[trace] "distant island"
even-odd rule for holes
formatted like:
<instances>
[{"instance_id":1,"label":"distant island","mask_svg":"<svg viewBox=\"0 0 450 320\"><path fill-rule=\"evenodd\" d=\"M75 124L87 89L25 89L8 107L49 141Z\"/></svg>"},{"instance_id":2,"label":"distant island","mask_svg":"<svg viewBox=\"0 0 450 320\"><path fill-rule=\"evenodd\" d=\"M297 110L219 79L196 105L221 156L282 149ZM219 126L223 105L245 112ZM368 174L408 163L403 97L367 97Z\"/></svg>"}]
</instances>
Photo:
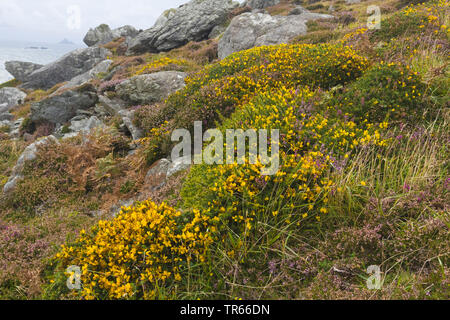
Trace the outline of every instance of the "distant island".
<instances>
[{"instance_id":1,"label":"distant island","mask_svg":"<svg viewBox=\"0 0 450 320\"><path fill-rule=\"evenodd\" d=\"M60 42L58 43L60 44L69 45L73 45L74 43L66 38L64 39Z\"/></svg>"}]
</instances>

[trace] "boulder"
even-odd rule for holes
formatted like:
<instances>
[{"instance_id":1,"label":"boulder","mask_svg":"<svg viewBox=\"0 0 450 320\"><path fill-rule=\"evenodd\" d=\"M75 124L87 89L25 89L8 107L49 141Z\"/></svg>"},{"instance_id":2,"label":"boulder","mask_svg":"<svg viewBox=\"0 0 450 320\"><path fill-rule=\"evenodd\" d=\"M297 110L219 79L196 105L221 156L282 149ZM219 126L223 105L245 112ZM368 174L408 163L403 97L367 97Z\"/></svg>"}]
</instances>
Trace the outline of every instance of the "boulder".
<instances>
[{"instance_id":1,"label":"boulder","mask_svg":"<svg viewBox=\"0 0 450 320\"><path fill-rule=\"evenodd\" d=\"M59 95L52 96L39 102L32 104L31 109L31 120L34 122L47 122L55 124L61 124L65 123L71 119L76 115L78 110L85 110L94 106L98 100L96 93L88 90L92 88L84 88L81 90L69 90L64 92Z\"/></svg>"},{"instance_id":2,"label":"boulder","mask_svg":"<svg viewBox=\"0 0 450 320\"><path fill-rule=\"evenodd\" d=\"M76 136L80 133L89 134L93 129L105 127L104 123L95 116L91 116L90 118L84 118L77 120L73 119L70 126L69 127L70 133L65 134L63 137L64 139Z\"/></svg>"},{"instance_id":3,"label":"boulder","mask_svg":"<svg viewBox=\"0 0 450 320\"><path fill-rule=\"evenodd\" d=\"M3 191L5 194L11 192L15 188L17 184L23 177L22 175L26 162L32 161L37 158L38 147L47 144L52 143L59 144L58 140L53 136L48 136L31 144L23 151L12 171L12 173L7 182L4 186Z\"/></svg>"},{"instance_id":4,"label":"boulder","mask_svg":"<svg viewBox=\"0 0 450 320\"><path fill-rule=\"evenodd\" d=\"M88 31L83 40L88 47L105 44L110 42L115 39L122 37L134 37L140 32L132 26L128 25L112 30L110 28L107 24L101 24L95 28Z\"/></svg>"},{"instance_id":5,"label":"boulder","mask_svg":"<svg viewBox=\"0 0 450 320\"><path fill-rule=\"evenodd\" d=\"M105 96L101 95L97 98L99 98L99 102L97 106L96 107L97 110L105 113L111 116L115 116L119 115L119 112L124 109L123 102L121 101L114 101Z\"/></svg>"},{"instance_id":6,"label":"boulder","mask_svg":"<svg viewBox=\"0 0 450 320\"><path fill-rule=\"evenodd\" d=\"M168 159L161 159L154 163L149 170L145 178L145 184L151 192L159 189L163 187L166 183L167 179L167 172L171 163Z\"/></svg>"},{"instance_id":7,"label":"boulder","mask_svg":"<svg viewBox=\"0 0 450 320\"><path fill-rule=\"evenodd\" d=\"M280 0L250 0L246 2L248 6L253 9L262 9L279 4L280 2Z\"/></svg>"},{"instance_id":8,"label":"boulder","mask_svg":"<svg viewBox=\"0 0 450 320\"><path fill-rule=\"evenodd\" d=\"M174 160L173 161L169 166L167 172L167 178L169 178L177 173L187 169L192 165L191 158L190 154L189 156L185 156Z\"/></svg>"},{"instance_id":9,"label":"boulder","mask_svg":"<svg viewBox=\"0 0 450 320\"><path fill-rule=\"evenodd\" d=\"M172 93L179 90L185 86L185 79L187 75L186 73L174 71L165 71L149 74L139 75L122 82L116 87L116 91L119 97L132 104L150 104L163 101L165 99Z\"/></svg>"},{"instance_id":10,"label":"boulder","mask_svg":"<svg viewBox=\"0 0 450 320\"><path fill-rule=\"evenodd\" d=\"M168 51L175 48L180 47L191 41L201 41L207 39L209 35L215 26L225 23L231 10L239 6L239 3L229 0L191 0L191 1L175 10L167 11L158 20L154 27L144 31L135 38L130 41L127 52L129 55L138 54L146 52L155 52Z\"/></svg>"},{"instance_id":11,"label":"boulder","mask_svg":"<svg viewBox=\"0 0 450 320\"><path fill-rule=\"evenodd\" d=\"M10 113L6 112L7 113L0 113L0 121L9 121L13 120L14 117L15 116Z\"/></svg>"},{"instance_id":12,"label":"boulder","mask_svg":"<svg viewBox=\"0 0 450 320\"><path fill-rule=\"evenodd\" d=\"M130 25L126 25L119 28L114 29L112 30L113 38L114 39L120 38L121 37L132 38L136 37L139 33L139 31L137 29Z\"/></svg>"},{"instance_id":13,"label":"boulder","mask_svg":"<svg viewBox=\"0 0 450 320\"><path fill-rule=\"evenodd\" d=\"M135 126L133 122L134 116L135 111L131 110L129 110L123 109L125 110L120 110L118 113L119 115L122 119L123 123L126 128L131 134L133 140L137 140L141 139L144 135L144 131L139 128Z\"/></svg>"},{"instance_id":14,"label":"boulder","mask_svg":"<svg viewBox=\"0 0 450 320\"><path fill-rule=\"evenodd\" d=\"M5 87L7 88L1 88L0 91L0 113L8 112L11 109L17 105L22 104L24 101L27 95L19 89L10 87Z\"/></svg>"},{"instance_id":15,"label":"boulder","mask_svg":"<svg viewBox=\"0 0 450 320\"><path fill-rule=\"evenodd\" d=\"M22 82L24 82L28 81L28 77L35 71L43 67L43 65L33 63L29 62L15 61L9 61L5 62L5 68L10 74L14 76L14 78Z\"/></svg>"},{"instance_id":16,"label":"boulder","mask_svg":"<svg viewBox=\"0 0 450 320\"><path fill-rule=\"evenodd\" d=\"M75 77L89 71L102 61L106 59L108 55L112 55L110 51L104 48L96 47L90 47L92 48L77 49L65 55L56 61L45 66L35 71L30 75L28 76L28 80L22 86L23 88L30 89L48 89L59 83L71 80Z\"/></svg>"},{"instance_id":17,"label":"boulder","mask_svg":"<svg viewBox=\"0 0 450 320\"><path fill-rule=\"evenodd\" d=\"M330 15L312 13L306 10L298 15L280 16L272 16L268 14L260 13L245 13L234 18L220 40L218 48L219 52L219 58L222 59L235 52L266 45L273 45L285 43L299 35L306 34L307 30L306 22L310 20L319 19L329 19L334 17Z\"/></svg>"},{"instance_id":18,"label":"boulder","mask_svg":"<svg viewBox=\"0 0 450 320\"><path fill-rule=\"evenodd\" d=\"M145 184L147 188L151 191L155 191L161 188L166 184L168 179L177 173L187 169L191 166L191 156L187 156L175 160L173 162L167 159L163 159L159 160L153 164L147 173L145 180Z\"/></svg>"},{"instance_id":19,"label":"boulder","mask_svg":"<svg viewBox=\"0 0 450 320\"><path fill-rule=\"evenodd\" d=\"M63 89L72 88L83 85L93 79L98 75L102 73L106 73L113 62L113 61L108 59L101 62L95 66L95 67L88 71L82 74L77 76L72 79L58 90L57 92L63 90Z\"/></svg>"}]
</instances>

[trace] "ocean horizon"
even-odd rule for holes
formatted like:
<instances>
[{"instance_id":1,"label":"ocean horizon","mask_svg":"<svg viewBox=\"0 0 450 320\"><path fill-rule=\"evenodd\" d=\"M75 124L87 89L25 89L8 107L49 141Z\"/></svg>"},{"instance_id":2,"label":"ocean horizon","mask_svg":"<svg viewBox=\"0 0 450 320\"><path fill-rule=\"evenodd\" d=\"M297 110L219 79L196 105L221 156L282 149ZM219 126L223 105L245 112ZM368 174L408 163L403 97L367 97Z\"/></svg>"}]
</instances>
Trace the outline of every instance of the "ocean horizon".
<instances>
[{"instance_id":1,"label":"ocean horizon","mask_svg":"<svg viewBox=\"0 0 450 320\"><path fill-rule=\"evenodd\" d=\"M31 62L45 65L54 61L61 57L65 54L79 48L86 47L82 44L65 44L25 41L4 41L0 40L0 84L10 80L14 78L5 68L4 62L13 60Z\"/></svg>"}]
</instances>

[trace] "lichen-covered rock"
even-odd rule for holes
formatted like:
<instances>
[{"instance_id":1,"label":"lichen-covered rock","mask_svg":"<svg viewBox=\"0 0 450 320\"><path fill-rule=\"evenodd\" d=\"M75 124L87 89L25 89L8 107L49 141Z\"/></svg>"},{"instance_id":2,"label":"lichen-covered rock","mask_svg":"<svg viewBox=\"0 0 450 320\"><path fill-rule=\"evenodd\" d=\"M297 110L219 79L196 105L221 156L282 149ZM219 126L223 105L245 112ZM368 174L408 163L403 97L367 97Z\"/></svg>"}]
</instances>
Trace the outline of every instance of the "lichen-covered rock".
<instances>
[{"instance_id":1,"label":"lichen-covered rock","mask_svg":"<svg viewBox=\"0 0 450 320\"><path fill-rule=\"evenodd\" d=\"M226 20L231 10L239 6L239 3L229 0L193 0L179 7L178 9L167 11L158 20L156 24L153 28L146 30L141 33L129 43L128 54L139 54L145 52L156 52L167 51L182 46L190 41L201 41L207 39L209 35L215 26L223 24Z\"/></svg>"},{"instance_id":2,"label":"lichen-covered rock","mask_svg":"<svg viewBox=\"0 0 450 320\"><path fill-rule=\"evenodd\" d=\"M92 117L76 120L72 120L70 125L68 129L70 130L70 133L68 133L64 134L63 138L68 138L76 136L81 133L88 134L93 130L99 128L105 127L105 124L99 119L95 116L90 116Z\"/></svg>"},{"instance_id":3,"label":"lichen-covered rock","mask_svg":"<svg viewBox=\"0 0 450 320\"><path fill-rule=\"evenodd\" d=\"M248 2L247 0L247 5L253 9L263 9L268 7L273 6L280 3L280 0L249 0Z\"/></svg>"},{"instance_id":4,"label":"lichen-covered rock","mask_svg":"<svg viewBox=\"0 0 450 320\"><path fill-rule=\"evenodd\" d=\"M144 136L144 131L139 128L135 126L133 122L135 110L129 110L123 109L125 110L120 110L118 113L121 118L123 123L126 128L130 133L134 141L140 139Z\"/></svg>"},{"instance_id":5,"label":"lichen-covered rock","mask_svg":"<svg viewBox=\"0 0 450 320\"><path fill-rule=\"evenodd\" d=\"M124 81L116 87L116 91L119 97L132 104L149 104L163 101L165 99L172 93L179 90L185 86L185 79L187 75L186 73L173 71L164 71L150 74L139 75Z\"/></svg>"},{"instance_id":6,"label":"lichen-covered rock","mask_svg":"<svg viewBox=\"0 0 450 320\"><path fill-rule=\"evenodd\" d=\"M49 136L33 143L26 148L21 155L18 160L12 171L12 173L7 182L4 186L3 191L5 194L13 191L17 184L23 177L22 175L24 167L27 162L35 160L37 157L38 147L47 144L52 143L59 144L58 140L53 136Z\"/></svg>"},{"instance_id":7,"label":"lichen-covered rock","mask_svg":"<svg viewBox=\"0 0 450 320\"><path fill-rule=\"evenodd\" d=\"M191 156L189 155L190 156L186 156L176 159L174 159L172 163L169 166L167 172L167 177L169 178L177 173L187 169L191 167L192 163L191 160Z\"/></svg>"},{"instance_id":8,"label":"lichen-covered rock","mask_svg":"<svg viewBox=\"0 0 450 320\"><path fill-rule=\"evenodd\" d=\"M4 113L7 112L12 108L17 105L22 104L25 99L27 95L19 89L7 87L5 88L0 89L0 113Z\"/></svg>"},{"instance_id":9,"label":"lichen-covered rock","mask_svg":"<svg viewBox=\"0 0 450 320\"><path fill-rule=\"evenodd\" d=\"M122 37L128 37L132 38L136 37L139 33L139 31L137 29L130 25L126 25L112 30L113 38L114 39L116 39Z\"/></svg>"},{"instance_id":10,"label":"lichen-covered rock","mask_svg":"<svg viewBox=\"0 0 450 320\"><path fill-rule=\"evenodd\" d=\"M46 122L56 124L61 124L65 123L71 119L76 115L78 110L85 110L94 106L98 100L96 93L85 88L82 90L69 90L64 92L59 95L52 96L39 102L32 104L31 109L31 120L34 122Z\"/></svg>"},{"instance_id":11,"label":"lichen-covered rock","mask_svg":"<svg viewBox=\"0 0 450 320\"><path fill-rule=\"evenodd\" d=\"M8 61L6 62L5 63L5 68L10 74L14 76L14 78L22 82L24 82L28 81L28 76L32 74L35 71L43 67L43 65L33 63L29 62L17 61Z\"/></svg>"},{"instance_id":12,"label":"lichen-covered rock","mask_svg":"<svg viewBox=\"0 0 450 320\"><path fill-rule=\"evenodd\" d=\"M96 47L90 47L92 48L77 49L65 55L56 61L45 66L37 70L28 76L28 80L22 86L23 88L30 89L48 89L59 83L67 81L90 70L102 61L106 59L108 55L112 55L110 51L104 48Z\"/></svg>"},{"instance_id":13,"label":"lichen-covered rock","mask_svg":"<svg viewBox=\"0 0 450 320\"><path fill-rule=\"evenodd\" d=\"M330 15L312 13L306 10L298 15L280 16L272 16L268 14L260 13L245 13L234 18L225 32L219 42L219 58L222 59L235 52L249 49L255 47L267 45L273 45L286 43L293 38L299 35L306 34L307 30L306 22L310 20L319 19L325 19L334 18Z\"/></svg>"},{"instance_id":14,"label":"lichen-covered rock","mask_svg":"<svg viewBox=\"0 0 450 320\"><path fill-rule=\"evenodd\" d=\"M101 24L95 28L88 31L83 40L88 47L105 44L117 38L124 37L134 37L140 32L132 26L128 25L112 30L110 28L107 24Z\"/></svg>"},{"instance_id":15,"label":"lichen-covered rock","mask_svg":"<svg viewBox=\"0 0 450 320\"><path fill-rule=\"evenodd\" d=\"M106 73L113 62L113 61L108 59L101 62L94 67L90 70L82 74L75 77L59 89L59 91L65 89L69 88L73 88L84 84L93 79L98 75L102 73Z\"/></svg>"},{"instance_id":16,"label":"lichen-covered rock","mask_svg":"<svg viewBox=\"0 0 450 320\"><path fill-rule=\"evenodd\" d=\"M167 172L172 162L166 159L161 159L154 163L149 170L145 178L145 183L146 187L152 191L158 190L166 184L167 178Z\"/></svg>"}]
</instances>

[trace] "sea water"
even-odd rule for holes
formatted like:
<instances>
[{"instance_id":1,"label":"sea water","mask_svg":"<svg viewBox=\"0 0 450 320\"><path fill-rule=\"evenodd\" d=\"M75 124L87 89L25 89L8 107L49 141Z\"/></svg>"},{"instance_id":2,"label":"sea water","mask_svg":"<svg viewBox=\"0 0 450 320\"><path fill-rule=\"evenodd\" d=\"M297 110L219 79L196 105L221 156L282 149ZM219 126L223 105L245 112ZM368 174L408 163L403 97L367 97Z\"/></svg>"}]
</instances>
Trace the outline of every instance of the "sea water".
<instances>
[{"instance_id":1,"label":"sea water","mask_svg":"<svg viewBox=\"0 0 450 320\"><path fill-rule=\"evenodd\" d=\"M24 42L4 41L0 41L0 84L13 79L13 76L6 71L4 63L11 60L31 62L44 65L54 61L61 57L65 54L78 48L82 47L82 45L68 44L52 44L46 43Z\"/></svg>"}]
</instances>

